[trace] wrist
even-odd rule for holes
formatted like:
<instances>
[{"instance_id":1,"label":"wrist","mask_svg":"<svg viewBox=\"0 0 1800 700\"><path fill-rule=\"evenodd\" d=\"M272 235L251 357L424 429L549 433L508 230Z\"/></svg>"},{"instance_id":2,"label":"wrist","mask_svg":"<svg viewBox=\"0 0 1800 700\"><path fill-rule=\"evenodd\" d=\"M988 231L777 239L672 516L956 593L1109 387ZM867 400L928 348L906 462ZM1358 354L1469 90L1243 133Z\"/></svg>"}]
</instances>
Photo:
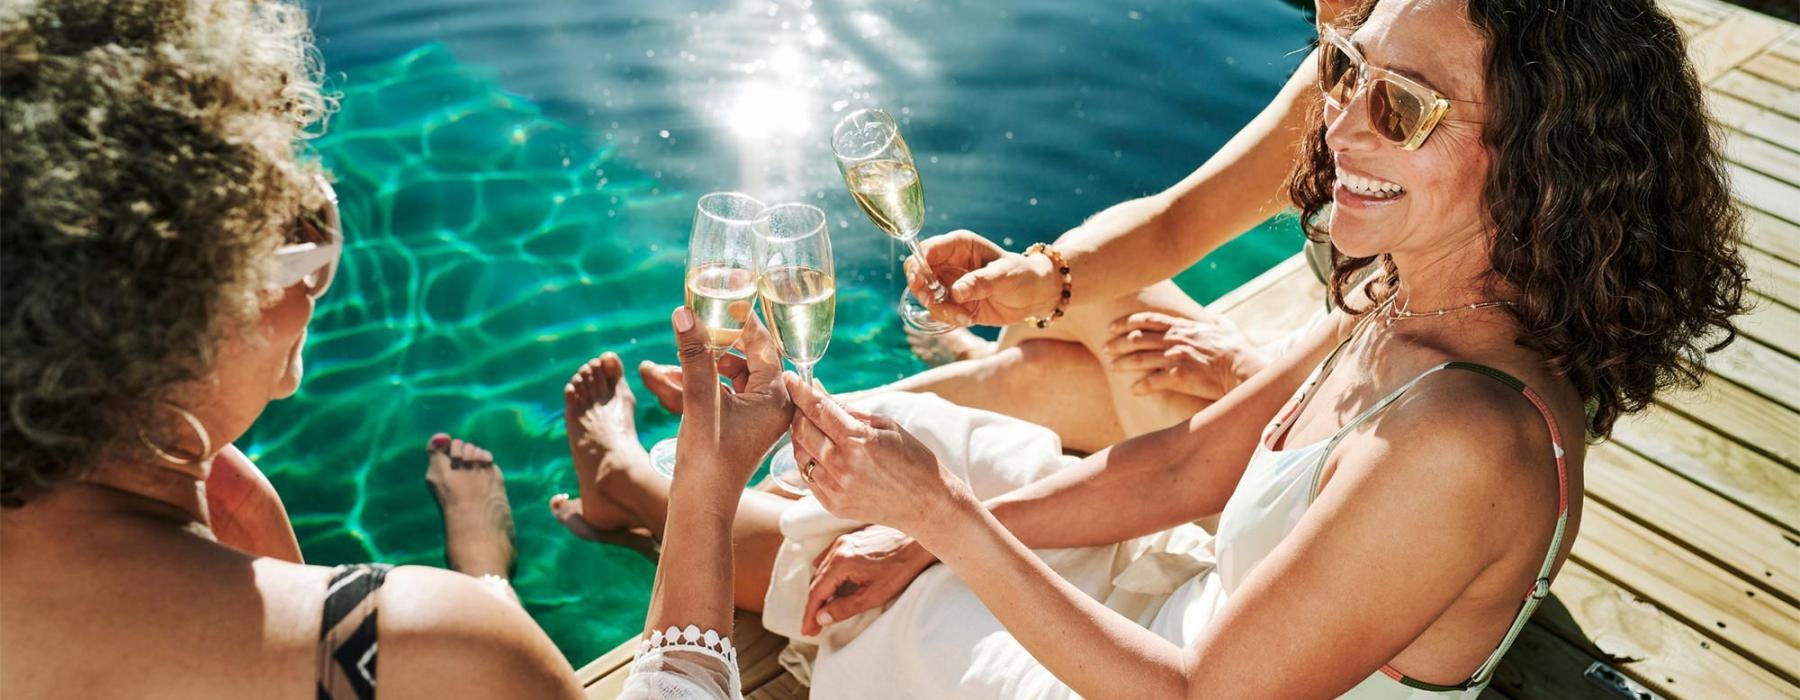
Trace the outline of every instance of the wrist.
<instances>
[{"instance_id":1,"label":"wrist","mask_svg":"<svg viewBox=\"0 0 1800 700\"><path fill-rule=\"evenodd\" d=\"M928 513L923 525L913 537L914 542L932 560L944 560L943 548L963 538L969 528L979 525L987 512L983 504L965 489L960 488L952 491L950 495Z\"/></svg>"},{"instance_id":2,"label":"wrist","mask_svg":"<svg viewBox=\"0 0 1800 700\"><path fill-rule=\"evenodd\" d=\"M1039 329L1046 329L1064 316L1072 300L1072 269L1065 257L1055 248L1045 243L1035 243L1027 249L1025 255L1027 261L1033 264L1035 270L1043 271L1035 285L1039 290L1035 297L1041 302L1048 298L1049 304L1047 309L1040 304L1036 312L1025 319L1027 323Z\"/></svg>"}]
</instances>

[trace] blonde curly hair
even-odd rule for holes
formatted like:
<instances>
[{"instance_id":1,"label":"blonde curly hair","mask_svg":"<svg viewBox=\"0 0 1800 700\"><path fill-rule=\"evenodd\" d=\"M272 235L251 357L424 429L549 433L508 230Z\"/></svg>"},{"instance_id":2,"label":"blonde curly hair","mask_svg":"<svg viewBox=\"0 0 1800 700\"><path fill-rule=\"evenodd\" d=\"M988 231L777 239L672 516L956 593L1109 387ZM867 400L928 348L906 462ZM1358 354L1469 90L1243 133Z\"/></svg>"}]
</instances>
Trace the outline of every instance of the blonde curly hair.
<instances>
[{"instance_id":1,"label":"blonde curly hair","mask_svg":"<svg viewBox=\"0 0 1800 700\"><path fill-rule=\"evenodd\" d=\"M12 506L111 460L149 460L141 435L169 435L179 418L164 407L183 384L209 376L220 340L255 320L271 257L299 214L324 203L312 179L319 165L300 157L302 141L329 107L320 89L320 68L302 9L286 2L246 0L25 0L0 6L0 150L0 298L4 298L0 335L5 361L0 377L0 498Z\"/></svg>"}]
</instances>

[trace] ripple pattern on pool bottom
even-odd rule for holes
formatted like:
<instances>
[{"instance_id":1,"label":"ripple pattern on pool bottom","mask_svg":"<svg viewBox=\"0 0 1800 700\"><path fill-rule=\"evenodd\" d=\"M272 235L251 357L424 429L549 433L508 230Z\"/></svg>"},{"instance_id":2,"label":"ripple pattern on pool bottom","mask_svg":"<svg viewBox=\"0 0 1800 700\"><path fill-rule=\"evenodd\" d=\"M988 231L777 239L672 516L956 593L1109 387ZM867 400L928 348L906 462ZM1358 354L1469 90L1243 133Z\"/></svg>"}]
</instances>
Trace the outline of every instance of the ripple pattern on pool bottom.
<instances>
[{"instance_id":1,"label":"ripple pattern on pool bottom","mask_svg":"<svg viewBox=\"0 0 1800 700\"><path fill-rule=\"evenodd\" d=\"M532 102L500 91L492 77L430 44L391 61L346 75L339 111L314 145L337 180L348 244L337 281L315 314L305 355L308 372L298 395L272 404L241 444L276 483L292 515L309 563L377 561L443 566L442 520L423 481L425 441L442 430L490 448L505 471L517 529L519 560L515 584L528 609L575 665L593 658L641 628L654 567L626 549L577 541L552 520L545 505L551 494L577 491L563 429L561 388L574 368L604 349L620 351L627 364L674 358L666 319L679 297L691 198L616 160L585 133L545 118ZM887 290L843 289L833 358L821 369L826 381L847 387L872 385L918 368L890 315ZM675 419L643 400L636 417L646 443L674 433Z\"/></svg>"}]
</instances>

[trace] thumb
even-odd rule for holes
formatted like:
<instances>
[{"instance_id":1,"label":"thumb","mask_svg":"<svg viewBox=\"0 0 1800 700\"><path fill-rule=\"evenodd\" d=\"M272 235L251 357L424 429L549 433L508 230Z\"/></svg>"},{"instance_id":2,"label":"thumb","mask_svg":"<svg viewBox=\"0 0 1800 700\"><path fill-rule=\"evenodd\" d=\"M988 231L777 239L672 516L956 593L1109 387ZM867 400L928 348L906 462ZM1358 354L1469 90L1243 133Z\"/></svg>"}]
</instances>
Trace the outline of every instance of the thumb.
<instances>
[{"instance_id":1,"label":"thumb","mask_svg":"<svg viewBox=\"0 0 1800 700\"><path fill-rule=\"evenodd\" d=\"M672 315L672 323L675 330L682 376L684 403L689 408L709 405L716 396L719 386L717 369L709 343L709 331L691 311L684 306L676 309ZM708 403L696 405L695 401L703 401Z\"/></svg>"},{"instance_id":2,"label":"thumb","mask_svg":"<svg viewBox=\"0 0 1800 700\"><path fill-rule=\"evenodd\" d=\"M965 304L986 299L993 294L998 281L1006 275L999 262L991 263L960 277L951 288L951 296L953 301L960 304Z\"/></svg>"}]
</instances>

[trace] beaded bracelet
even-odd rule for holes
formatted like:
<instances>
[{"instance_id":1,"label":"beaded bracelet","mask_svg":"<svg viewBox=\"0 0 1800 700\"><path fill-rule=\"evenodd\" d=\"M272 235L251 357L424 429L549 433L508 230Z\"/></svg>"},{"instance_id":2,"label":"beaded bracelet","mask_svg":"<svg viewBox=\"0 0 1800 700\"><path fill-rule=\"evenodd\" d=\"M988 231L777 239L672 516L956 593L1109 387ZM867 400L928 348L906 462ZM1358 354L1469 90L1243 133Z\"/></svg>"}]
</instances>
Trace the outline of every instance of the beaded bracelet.
<instances>
[{"instance_id":1,"label":"beaded bracelet","mask_svg":"<svg viewBox=\"0 0 1800 700\"><path fill-rule=\"evenodd\" d=\"M1050 315L1046 317L1027 316L1026 322L1040 329L1047 328L1064 316L1072 295L1072 279L1071 268L1061 254L1051 246L1040 242L1029 246L1023 255L1043 254L1051 260L1054 267L1061 277L1061 286L1060 295Z\"/></svg>"}]
</instances>

